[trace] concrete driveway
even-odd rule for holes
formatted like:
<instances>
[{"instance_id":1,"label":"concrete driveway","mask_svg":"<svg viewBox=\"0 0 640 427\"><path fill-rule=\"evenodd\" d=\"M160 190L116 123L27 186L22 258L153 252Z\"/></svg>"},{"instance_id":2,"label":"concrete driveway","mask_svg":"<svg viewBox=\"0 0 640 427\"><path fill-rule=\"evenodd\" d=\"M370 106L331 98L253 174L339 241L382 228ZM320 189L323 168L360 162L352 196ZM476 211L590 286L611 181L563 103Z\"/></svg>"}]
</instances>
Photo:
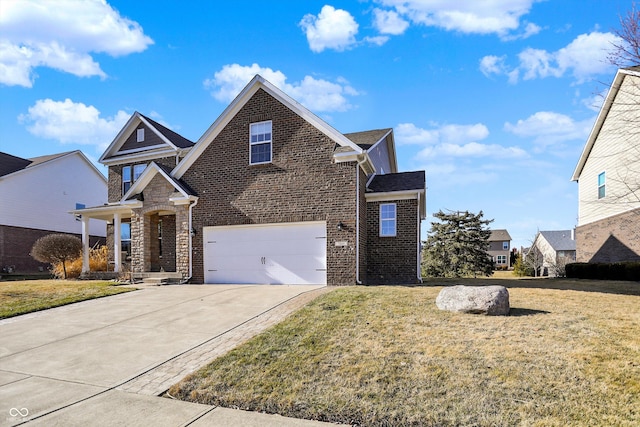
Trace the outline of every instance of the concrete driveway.
<instances>
[{"instance_id":1,"label":"concrete driveway","mask_svg":"<svg viewBox=\"0 0 640 427\"><path fill-rule=\"evenodd\" d=\"M185 425L282 425L301 426L324 425L319 423L194 404L157 397L158 393L191 371L276 322L327 288L321 286L183 285L152 287L129 293L79 303L0 321L0 425L122 425L180 426Z\"/></svg>"}]
</instances>

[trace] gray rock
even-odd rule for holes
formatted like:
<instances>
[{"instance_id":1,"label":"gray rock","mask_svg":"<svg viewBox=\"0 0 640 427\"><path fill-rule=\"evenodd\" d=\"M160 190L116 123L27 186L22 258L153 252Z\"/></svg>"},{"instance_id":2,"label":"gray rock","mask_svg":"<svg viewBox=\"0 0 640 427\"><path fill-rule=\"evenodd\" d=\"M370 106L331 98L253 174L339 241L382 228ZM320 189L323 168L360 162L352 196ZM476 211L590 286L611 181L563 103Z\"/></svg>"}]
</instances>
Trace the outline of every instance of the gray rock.
<instances>
[{"instance_id":1,"label":"gray rock","mask_svg":"<svg viewBox=\"0 0 640 427\"><path fill-rule=\"evenodd\" d=\"M439 294L436 299L436 304L439 309L443 310L476 314L495 315L508 315L510 310L508 290L503 286L494 285L488 286L469 286L457 285L455 286L445 287Z\"/></svg>"}]
</instances>

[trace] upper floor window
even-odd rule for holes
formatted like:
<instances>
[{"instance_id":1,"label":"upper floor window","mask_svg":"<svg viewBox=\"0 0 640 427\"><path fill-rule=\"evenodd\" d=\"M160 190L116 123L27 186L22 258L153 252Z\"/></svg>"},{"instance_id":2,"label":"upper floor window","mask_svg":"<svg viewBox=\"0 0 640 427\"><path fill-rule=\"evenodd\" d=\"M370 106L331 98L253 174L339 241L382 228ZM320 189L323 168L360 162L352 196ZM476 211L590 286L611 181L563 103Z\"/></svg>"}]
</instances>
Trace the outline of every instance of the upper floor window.
<instances>
[{"instance_id":1,"label":"upper floor window","mask_svg":"<svg viewBox=\"0 0 640 427\"><path fill-rule=\"evenodd\" d=\"M606 180L605 172L603 172L598 175L598 199L604 198L606 194L605 188Z\"/></svg>"},{"instance_id":2,"label":"upper floor window","mask_svg":"<svg viewBox=\"0 0 640 427\"><path fill-rule=\"evenodd\" d=\"M137 129L136 140L138 142L143 142L145 137L145 129L143 128L139 128L141 129Z\"/></svg>"},{"instance_id":3,"label":"upper floor window","mask_svg":"<svg viewBox=\"0 0 640 427\"><path fill-rule=\"evenodd\" d=\"M131 186L140 176L146 168L146 164L139 164L132 166L124 166L122 169L122 176L123 190L122 194L124 194L129 190Z\"/></svg>"},{"instance_id":4,"label":"upper floor window","mask_svg":"<svg viewBox=\"0 0 640 427\"><path fill-rule=\"evenodd\" d=\"M508 241L504 241L502 245L503 250L509 250L509 243Z\"/></svg>"},{"instance_id":5,"label":"upper floor window","mask_svg":"<svg viewBox=\"0 0 640 427\"><path fill-rule=\"evenodd\" d=\"M263 121L265 122L254 123L250 125L250 164L270 163L272 156L272 121Z\"/></svg>"},{"instance_id":6,"label":"upper floor window","mask_svg":"<svg viewBox=\"0 0 640 427\"><path fill-rule=\"evenodd\" d=\"M380 204L380 236L385 237L391 237L396 236L396 222L397 224L396 215L396 203L391 203L387 204Z\"/></svg>"}]
</instances>

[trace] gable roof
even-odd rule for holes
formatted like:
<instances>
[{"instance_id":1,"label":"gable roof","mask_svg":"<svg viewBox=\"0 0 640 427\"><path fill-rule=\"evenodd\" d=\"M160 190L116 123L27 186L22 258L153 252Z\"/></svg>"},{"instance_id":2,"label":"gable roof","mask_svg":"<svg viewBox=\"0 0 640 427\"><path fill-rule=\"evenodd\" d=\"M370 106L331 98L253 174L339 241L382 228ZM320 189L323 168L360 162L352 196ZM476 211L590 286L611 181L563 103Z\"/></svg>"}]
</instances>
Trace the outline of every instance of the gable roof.
<instances>
[{"instance_id":1,"label":"gable roof","mask_svg":"<svg viewBox=\"0 0 640 427\"><path fill-rule=\"evenodd\" d=\"M425 171L415 171L411 172L393 173L381 175L375 175L367 187L367 192L376 193L380 193L417 190L425 190L426 176Z\"/></svg>"},{"instance_id":2,"label":"gable roof","mask_svg":"<svg viewBox=\"0 0 640 427\"><path fill-rule=\"evenodd\" d=\"M349 133L343 135L356 144L361 148L366 150L370 148L393 130L390 127L385 129L380 129Z\"/></svg>"},{"instance_id":3,"label":"gable roof","mask_svg":"<svg viewBox=\"0 0 640 427\"><path fill-rule=\"evenodd\" d=\"M180 195L178 198L171 198L175 200L192 200L197 199L195 192L187 185L180 180L172 176L169 168L152 161L124 195L123 195L119 203L135 202L139 199L136 196L140 194L157 174L163 176L165 180L171 184Z\"/></svg>"},{"instance_id":4,"label":"gable roof","mask_svg":"<svg viewBox=\"0 0 640 427\"><path fill-rule=\"evenodd\" d=\"M258 90L262 89L331 139L340 146L347 146L360 155L364 150L352 141L332 127L323 120L258 74L253 78L227 107L223 112L199 139L193 148L172 171L172 175L180 178L206 149L223 129L251 98Z\"/></svg>"},{"instance_id":5,"label":"gable roof","mask_svg":"<svg viewBox=\"0 0 640 427\"><path fill-rule=\"evenodd\" d=\"M133 149L126 152L119 151L129 137L140 124L143 124L159 137L163 144L155 146L145 146L135 152L149 152L153 149L158 149L160 154L165 150L170 154L173 152L192 147L194 143L162 125L136 111L130 118L101 156L99 162L106 164L110 163L109 160L128 155L133 153Z\"/></svg>"},{"instance_id":6,"label":"gable roof","mask_svg":"<svg viewBox=\"0 0 640 427\"><path fill-rule=\"evenodd\" d=\"M548 242L555 251L564 250L576 250L576 242L574 238L572 238L573 234L573 230L560 230L556 231L539 231L540 235Z\"/></svg>"},{"instance_id":7,"label":"gable roof","mask_svg":"<svg viewBox=\"0 0 640 427\"><path fill-rule=\"evenodd\" d=\"M614 102L620 88L624 80L627 76L640 77L640 66L627 68L618 70L610 89L597 117L578 162L571 179L573 181L578 181L595 142L598 137L604 123Z\"/></svg>"},{"instance_id":8,"label":"gable roof","mask_svg":"<svg viewBox=\"0 0 640 427\"><path fill-rule=\"evenodd\" d=\"M488 240L489 241L508 241L512 240L511 236L510 235L506 229L494 229L496 230L491 230L491 234Z\"/></svg>"},{"instance_id":9,"label":"gable roof","mask_svg":"<svg viewBox=\"0 0 640 427\"><path fill-rule=\"evenodd\" d=\"M0 152L0 178L16 173L20 173L39 166L46 163L69 156L74 155L78 156L89 165L93 172L97 174L102 180L106 182L106 178L86 156L79 150L75 150L66 152L48 155L39 156L27 159L19 158L19 157Z\"/></svg>"}]
</instances>

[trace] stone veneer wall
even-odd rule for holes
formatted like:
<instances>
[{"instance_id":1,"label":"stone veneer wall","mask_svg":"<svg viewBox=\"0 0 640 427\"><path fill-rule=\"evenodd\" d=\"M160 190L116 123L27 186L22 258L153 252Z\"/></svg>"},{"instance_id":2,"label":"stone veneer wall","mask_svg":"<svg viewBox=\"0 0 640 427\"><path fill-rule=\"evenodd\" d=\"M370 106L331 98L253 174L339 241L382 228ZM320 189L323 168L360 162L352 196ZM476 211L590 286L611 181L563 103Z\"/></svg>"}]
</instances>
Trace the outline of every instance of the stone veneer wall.
<instances>
[{"instance_id":1,"label":"stone veneer wall","mask_svg":"<svg viewBox=\"0 0 640 427\"><path fill-rule=\"evenodd\" d=\"M416 226L418 215L418 202L415 198L408 200L367 202L367 228L368 232L367 249L367 284L414 284L419 282L417 269L418 241ZM395 237L379 237L379 205L388 203L396 203L397 227Z\"/></svg>"},{"instance_id":2,"label":"stone veneer wall","mask_svg":"<svg viewBox=\"0 0 640 427\"><path fill-rule=\"evenodd\" d=\"M335 142L262 90L259 90L225 127L181 178L198 194L199 200L193 211L193 223L196 233L193 240L194 283L204 282L203 227L212 226L279 223L307 221L327 221L327 280L330 285L355 285L355 261L356 163L333 163ZM272 163L257 165L249 165L249 124L272 119ZM339 221L346 226L342 232L337 227ZM346 242L346 246L336 246L336 242Z\"/></svg>"},{"instance_id":3,"label":"stone veneer wall","mask_svg":"<svg viewBox=\"0 0 640 427\"><path fill-rule=\"evenodd\" d=\"M606 263L626 261L640 261L640 209L637 209L588 224L576 227L576 262L599 262Z\"/></svg>"}]
</instances>

